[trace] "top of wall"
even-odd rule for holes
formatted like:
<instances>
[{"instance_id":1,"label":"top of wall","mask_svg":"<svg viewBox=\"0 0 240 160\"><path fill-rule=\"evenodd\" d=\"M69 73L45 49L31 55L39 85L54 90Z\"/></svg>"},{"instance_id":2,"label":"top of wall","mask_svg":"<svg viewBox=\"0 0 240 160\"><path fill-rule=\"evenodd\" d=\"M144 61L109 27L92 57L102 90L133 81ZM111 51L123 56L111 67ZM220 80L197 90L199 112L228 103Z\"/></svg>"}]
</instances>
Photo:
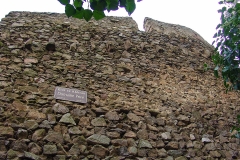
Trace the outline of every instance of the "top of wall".
<instances>
[{"instance_id":1,"label":"top of wall","mask_svg":"<svg viewBox=\"0 0 240 160\"><path fill-rule=\"evenodd\" d=\"M159 21L157 21L148 17L147 16L144 20L144 28L146 32L156 32L162 34L160 33L167 35L172 35L178 38L183 37L185 37L193 39L198 40L202 43L208 48L213 48L210 44L201 37L198 33L191 29L187 27L179 25L174 24L166 23Z\"/></svg>"},{"instance_id":2,"label":"top of wall","mask_svg":"<svg viewBox=\"0 0 240 160\"><path fill-rule=\"evenodd\" d=\"M112 27L116 27L120 30L130 30L128 29L134 30L138 30L138 28L137 23L131 18L133 17L116 17L110 16L105 18L98 21L93 20L93 19L88 22L74 18L67 18L65 13L60 14L62 13L41 12L29 12L21 11L23 12L16 11L12 11L4 18L2 20L1 25L4 26L4 21L8 21L8 19L19 18L19 20L15 23L19 22L22 26L28 26L33 24L29 23L32 21L30 20L36 20L40 21L44 23L44 21L51 21L52 23L61 24L67 26L65 27L70 26L74 29L75 28L87 26L89 25L100 26L103 28L109 29ZM23 21L26 20L28 21Z\"/></svg>"}]
</instances>

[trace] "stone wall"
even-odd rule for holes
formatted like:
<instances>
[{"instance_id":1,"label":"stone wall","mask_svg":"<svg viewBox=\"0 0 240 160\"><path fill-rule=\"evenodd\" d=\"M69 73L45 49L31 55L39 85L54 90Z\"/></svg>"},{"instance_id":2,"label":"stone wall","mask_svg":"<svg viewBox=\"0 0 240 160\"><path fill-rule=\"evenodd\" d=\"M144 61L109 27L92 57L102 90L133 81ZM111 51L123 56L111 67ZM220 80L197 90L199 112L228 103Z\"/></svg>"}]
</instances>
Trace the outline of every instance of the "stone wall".
<instances>
[{"instance_id":1,"label":"stone wall","mask_svg":"<svg viewBox=\"0 0 240 160\"><path fill-rule=\"evenodd\" d=\"M173 34L161 31L152 33L148 28L146 32L139 31L136 24L131 18L109 17L99 21L92 21L88 23L76 19L66 18L64 14L48 13L10 12L0 23L0 89L0 159L132 159L175 159L179 160L190 159L226 159L239 158L239 150L238 139L233 137L229 131L232 125L236 124L236 116L239 112L239 93L233 92L226 94L221 80L214 78L210 56L213 51L212 47L194 33L197 37L189 36L188 30L181 35L178 31ZM88 95L88 102L84 104L54 99L53 94L56 86L71 88L87 91ZM203 63L209 64L210 68L207 72L203 70ZM145 27L150 28L146 21Z\"/></svg>"},{"instance_id":2,"label":"stone wall","mask_svg":"<svg viewBox=\"0 0 240 160\"><path fill-rule=\"evenodd\" d=\"M148 17L147 16L144 20L144 27L145 31L149 33L150 32L155 32L166 35L172 36L176 38L186 37L190 40L197 41L206 48L210 48L211 51L213 48L209 43L202 38L198 33L191 29L187 27L179 25L166 23L154 20Z\"/></svg>"}]
</instances>

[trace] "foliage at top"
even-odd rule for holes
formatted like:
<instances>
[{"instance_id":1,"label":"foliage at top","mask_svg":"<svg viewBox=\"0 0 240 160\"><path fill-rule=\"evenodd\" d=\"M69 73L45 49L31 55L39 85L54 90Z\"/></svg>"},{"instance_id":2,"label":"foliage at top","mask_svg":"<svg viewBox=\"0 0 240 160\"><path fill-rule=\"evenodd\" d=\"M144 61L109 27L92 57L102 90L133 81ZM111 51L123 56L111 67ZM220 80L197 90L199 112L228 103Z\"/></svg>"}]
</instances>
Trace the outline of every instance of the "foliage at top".
<instances>
[{"instance_id":1,"label":"foliage at top","mask_svg":"<svg viewBox=\"0 0 240 160\"><path fill-rule=\"evenodd\" d=\"M97 20L101 19L105 17L105 15L104 11L107 10L108 12L118 10L120 6L121 7L124 7L125 9L128 13L130 15L133 13L136 7L135 1L133 0L73 0L73 2L71 5L70 0L57 0L63 5L65 5L65 12L68 17L74 17L80 19L84 19L87 21L88 21L93 17ZM88 9L84 9L83 6L84 2L88 4ZM142 0L138 0L138 2L140 1Z\"/></svg>"},{"instance_id":2,"label":"foliage at top","mask_svg":"<svg viewBox=\"0 0 240 160\"><path fill-rule=\"evenodd\" d=\"M240 4L235 1L235 5L233 0L222 0L218 3L224 6L217 12L221 13L221 22L216 26L217 32L214 36L215 40L214 39L213 44L216 43L216 54L211 57L213 61L216 66L214 70L214 73L216 77L220 77L219 76L218 72L221 71L221 74L223 78L225 87L229 90L240 90L240 35Z\"/></svg>"}]
</instances>

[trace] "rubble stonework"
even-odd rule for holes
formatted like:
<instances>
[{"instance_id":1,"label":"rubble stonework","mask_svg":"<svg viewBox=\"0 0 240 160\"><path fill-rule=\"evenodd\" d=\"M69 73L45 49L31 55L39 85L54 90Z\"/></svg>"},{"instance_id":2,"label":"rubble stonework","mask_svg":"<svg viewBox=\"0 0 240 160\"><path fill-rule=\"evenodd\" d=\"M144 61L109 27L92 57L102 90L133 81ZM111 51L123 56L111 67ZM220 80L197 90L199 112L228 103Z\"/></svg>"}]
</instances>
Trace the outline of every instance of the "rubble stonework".
<instances>
[{"instance_id":1,"label":"rubble stonework","mask_svg":"<svg viewBox=\"0 0 240 160\"><path fill-rule=\"evenodd\" d=\"M180 26L174 26L183 32L172 32L176 29L168 29L153 31L148 29L144 32L138 30L137 25L131 18L109 17L99 21L92 20L88 23L77 19L67 18L64 14L50 13L11 12L0 22L0 146L0 159L32 159L36 160L95 159L136 159L140 160L161 159L165 160L206 159L240 159L239 141L230 130L237 122L236 117L239 112L239 92L226 93L221 80L213 76L213 65L210 57L214 49L208 44L196 33ZM54 91L57 86L87 91L88 99L86 104L54 99ZM145 22L145 28L154 28L162 22L152 21ZM208 63L210 69L204 72L203 63ZM192 32L196 36L191 36Z\"/></svg>"},{"instance_id":2,"label":"rubble stonework","mask_svg":"<svg viewBox=\"0 0 240 160\"><path fill-rule=\"evenodd\" d=\"M191 29L187 27L179 25L167 23L162 22L154 20L148 17L147 16L144 20L144 30L149 33L152 32L156 32L161 34L161 33L165 35L172 35L176 37L177 38L185 37L194 39L195 41L198 40L200 44L204 45L205 48L209 48L213 49L212 46L210 46L208 42L203 39L198 33Z\"/></svg>"}]
</instances>

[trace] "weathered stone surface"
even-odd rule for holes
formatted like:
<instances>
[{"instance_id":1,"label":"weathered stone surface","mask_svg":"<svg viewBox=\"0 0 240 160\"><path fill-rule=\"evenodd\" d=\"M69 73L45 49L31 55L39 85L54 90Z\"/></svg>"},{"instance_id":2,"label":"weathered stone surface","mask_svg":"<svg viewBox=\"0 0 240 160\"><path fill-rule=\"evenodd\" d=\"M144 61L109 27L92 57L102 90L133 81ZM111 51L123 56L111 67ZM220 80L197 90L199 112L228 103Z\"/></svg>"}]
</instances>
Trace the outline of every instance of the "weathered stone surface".
<instances>
[{"instance_id":1,"label":"weathered stone surface","mask_svg":"<svg viewBox=\"0 0 240 160\"><path fill-rule=\"evenodd\" d=\"M15 100L12 105L13 105L13 107L17 110L26 110L28 108L27 105L26 105L23 103L19 101Z\"/></svg>"},{"instance_id":2,"label":"weathered stone surface","mask_svg":"<svg viewBox=\"0 0 240 160\"><path fill-rule=\"evenodd\" d=\"M140 117L133 113L130 113L127 115L130 120L134 122L139 122L141 120Z\"/></svg>"},{"instance_id":3,"label":"weathered stone surface","mask_svg":"<svg viewBox=\"0 0 240 160\"><path fill-rule=\"evenodd\" d=\"M97 156L101 158L105 157L108 151L106 148L100 145L94 145L91 150L90 152Z\"/></svg>"},{"instance_id":4,"label":"weathered stone surface","mask_svg":"<svg viewBox=\"0 0 240 160\"><path fill-rule=\"evenodd\" d=\"M80 134L81 134L81 132L78 127L72 127L68 129L69 134L75 134L73 135Z\"/></svg>"},{"instance_id":5,"label":"weathered stone surface","mask_svg":"<svg viewBox=\"0 0 240 160\"><path fill-rule=\"evenodd\" d=\"M133 132L133 131L129 131L125 133L124 136L124 137L129 138L135 138L137 136L136 133Z\"/></svg>"},{"instance_id":6,"label":"weathered stone surface","mask_svg":"<svg viewBox=\"0 0 240 160\"><path fill-rule=\"evenodd\" d=\"M6 155L7 157L6 152L2 151L0 151L0 152L0 158L2 159L6 159L7 158Z\"/></svg>"},{"instance_id":7,"label":"weathered stone surface","mask_svg":"<svg viewBox=\"0 0 240 160\"><path fill-rule=\"evenodd\" d=\"M210 155L214 158L220 158L221 156L221 154L217 151L210 151Z\"/></svg>"},{"instance_id":8,"label":"weathered stone surface","mask_svg":"<svg viewBox=\"0 0 240 160\"><path fill-rule=\"evenodd\" d=\"M136 23L131 18L121 17L107 17L99 21L91 20L87 22L72 18L67 18L65 14L47 13L11 12L1 21L0 36L0 159L85 159L139 159L143 160L152 159L240 159L239 154L240 148L238 144L239 140L233 136L238 132L229 132L232 126L237 122L236 115L240 109L238 92L226 92L222 83L212 75L213 64L210 57L214 53L213 48L202 39L197 33L183 26L159 22L146 18L144 26L147 32L139 31ZM82 90L87 92L88 99L86 104L54 99L54 91L57 86ZM208 64L209 70L204 72L203 63Z\"/></svg>"},{"instance_id":9,"label":"weathered stone surface","mask_svg":"<svg viewBox=\"0 0 240 160\"><path fill-rule=\"evenodd\" d=\"M19 152L23 151L26 151L28 147L27 146L26 142L23 140L16 140L18 141L14 141L11 145L11 148L16 151L21 151Z\"/></svg>"},{"instance_id":10,"label":"weathered stone surface","mask_svg":"<svg viewBox=\"0 0 240 160\"><path fill-rule=\"evenodd\" d=\"M91 122L90 124L90 118L88 117L81 117L79 121L79 125L82 126L87 127L85 126L90 126Z\"/></svg>"},{"instance_id":11,"label":"weathered stone surface","mask_svg":"<svg viewBox=\"0 0 240 160\"><path fill-rule=\"evenodd\" d=\"M29 120L25 121L23 125L24 125L24 127L28 130L36 130L34 129L38 128L39 125L38 124L35 120Z\"/></svg>"},{"instance_id":12,"label":"weathered stone surface","mask_svg":"<svg viewBox=\"0 0 240 160\"><path fill-rule=\"evenodd\" d=\"M23 27L25 25L22 23L14 23L10 26L15 27Z\"/></svg>"},{"instance_id":13,"label":"weathered stone surface","mask_svg":"<svg viewBox=\"0 0 240 160\"><path fill-rule=\"evenodd\" d=\"M168 154L171 156L176 157L182 156L183 155L183 151L179 150L168 150Z\"/></svg>"},{"instance_id":14,"label":"weathered stone surface","mask_svg":"<svg viewBox=\"0 0 240 160\"><path fill-rule=\"evenodd\" d=\"M49 41L46 46L46 50L51 51L55 51L56 49L55 40L52 38L50 38Z\"/></svg>"},{"instance_id":15,"label":"weathered stone surface","mask_svg":"<svg viewBox=\"0 0 240 160\"><path fill-rule=\"evenodd\" d=\"M27 115L28 118L37 119L45 119L46 117L47 116L43 113L41 113L39 112L34 110L30 110Z\"/></svg>"},{"instance_id":16,"label":"weathered stone surface","mask_svg":"<svg viewBox=\"0 0 240 160\"><path fill-rule=\"evenodd\" d=\"M205 143L209 143L213 141L209 138L211 138L213 136L205 134L202 136L202 142Z\"/></svg>"},{"instance_id":17,"label":"weathered stone surface","mask_svg":"<svg viewBox=\"0 0 240 160\"><path fill-rule=\"evenodd\" d=\"M116 132L107 132L106 135L111 138L120 138L120 133Z\"/></svg>"},{"instance_id":18,"label":"weathered stone surface","mask_svg":"<svg viewBox=\"0 0 240 160\"><path fill-rule=\"evenodd\" d=\"M107 136L103 135L95 134L87 138L87 141L91 143L103 145L109 145L110 144L110 140Z\"/></svg>"},{"instance_id":19,"label":"weathered stone surface","mask_svg":"<svg viewBox=\"0 0 240 160\"><path fill-rule=\"evenodd\" d=\"M115 146L128 146L128 143L126 139L113 139L112 141L111 139L111 144L113 144Z\"/></svg>"},{"instance_id":20,"label":"weathered stone surface","mask_svg":"<svg viewBox=\"0 0 240 160\"><path fill-rule=\"evenodd\" d=\"M54 155L54 160L66 160L66 156L64 155L56 155L55 157Z\"/></svg>"},{"instance_id":21,"label":"weathered stone surface","mask_svg":"<svg viewBox=\"0 0 240 160\"><path fill-rule=\"evenodd\" d=\"M187 148L192 148L193 146L193 145L192 141L188 141L186 145Z\"/></svg>"},{"instance_id":22,"label":"weathered stone surface","mask_svg":"<svg viewBox=\"0 0 240 160\"><path fill-rule=\"evenodd\" d=\"M57 146L55 145L44 145L43 148L43 154L48 155L53 155L57 153Z\"/></svg>"},{"instance_id":23,"label":"weathered stone surface","mask_svg":"<svg viewBox=\"0 0 240 160\"><path fill-rule=\"evenodd\" d=\"M119 116L117 112L111 111L109 113L108 111L105 115L105 117L109 120L114 120L118 121L119 120Z\"/></svg>"},{"instance_id":24,"label":"weathered stone surface","mask_svg":"<svg viewBox=\"0 0 240 160\"><path fill-rule=\"evenodd\" d=\"M77 137L73 139L73 142L79 145L83 145L82 144L86 145L87 144L86 140L84 136L77 136Z\"/></svg>"},{"instance_id":25,"label":"weathered stone surface","mask_svg":"<svg viewBox=\"0 0 240 160\"><path fill-rule=\"evenodd\" d=\"M195 141L193 143L194 148L199 149L201 149L203 145L201 142Z\"/></svg>"},{"instance_id":26,"label":"weathered stone surface","mask_svg":"<svg viewBox=\"0 0 240 160\"><path fill-rule=\"evenodd\" d=\"M166 148L171 150L175 150L179 149L179 143L177 142L172 141L170 142L166 145Z\"/></svg>"},{"instance_id":27,"label":"weathered stone surface","mask_svg":"<svg viewBox=\"0 0 240 160\"><path fill-rule=\"evenodd\" d=\"M39 129L35 131L32 136L32 140L36 142L37 141L41 140L45 135L46 134L46 130L44 129Z\"/></svg>"},{"instance_id":28,"label":"weathered stone surface","mask_svg":"<svg viewBox=\"0 0 240 160\"><path fill-rule=\"evenodd\" d=\"M4 136L11 137L14 135L14 130L10 127L6 127L0 126L0 136Z\"/></svg>"},{"instance_id":29,"label":"weathered stone surface","mask_svg":"<svg viewBox=\"0 0 240 160\"><path fill-rule=\"evenodd\" d=\"M165 132L161 134L162 139L169 140L171 140L171 134L169 132Z\"/></svg>"},{"instance_id":30,"label":"weathered stone surface","mask_svg":"<svg viewBox=\"0 0 240 160\"><path fill-rule=\"evenodd\" d=\"M167 157L167 151L165 149L162 149L158 150L158 155L160 158L164 158Z\"/></svg>"},{"instance_id":31,"label":"weathered stone surface","mask_svg":"<svg viewBox=\"0 0 240 160\"><path fill-rule=\"evenodd\" d=\"M70 113L67 113L63 115L59 122L65 123L68 124L76 125L76 124Z\"/></svg>"},{"instance_id":32,"label":"weathered stone surface","mask_svg":"<svg viewBox=\"0 0 240 160\"><path fill-rule=\"evenodd\" d=\"M141 129L143 130L139 130L137 133L137 137L140 139L148 139L148 131L145 129Z\"/></svg>"},{"instance_id":33,"label":"weathered stone surface","mask_svg":"<svg viewBox=\"0 0 240 160\"><path fill-rule=\"evenodd\" d=\"M42 147L41 147L35 143L33 142L32 142L28 145L29 151L29 152L34 154L39 155L42 153Z\"/></svg>"},{"instance_id":34,"label":"weathered stone surface","mask_svg":"<svg viewBox=\"0 0 240 160\"><path fill-rule=\"evenodd\" d=\"M31 69L27 68L23 71L24 76L25 75L31 77L35 77L37 74L37 72Z\"/></svg>"},{"instance_id":35,"label":"weathered stone surface","mask_svg":"<svg viewBox=\"0 0 240 160\"><path fill-rule=\"evenodd\" d=\"M91 123L92 125L98 127L102 127L107 126L106 122L104 118L96 118L92 120Z\"/></svg>"},{"instance_id":36,"label":"weathered stone surface","mask_svg":"<svg viewBox=\"0 0 240 160\"><path fill-rule=\"evenodd\" d=\"M206 144L203 148L203 150L211 151L216 150L216 147L214 143L210 143Z\"/></svg>"},{"instance_id":37,"label":"weathered stone surface","mask_svg":"<svg viewBox=\"0 0 240 160\"><path fill-rule=\"evenodd\" d=\"M175 158L175 160L187 160L187 158L183 156L182 156Z\"/></svg>"},{"instance_id":38,"label":"weathered stone surface","mask_svg":"<svg viewBox=\"0 0 240 160\"><path fill-rule=\"evenodd\" d=\"M29 159L36 160L40 160L40 157L32 153L24 151L24 157Z\"/></svg>"},{"instance_id":39,"label":"weathered stone surface","mask_svg":"<svg viewBox=\"0 0 240 160\"><path fill-rule=\"evenodd\" d=\"M68 154L73 155L79 155L80 154L80 150L79 145L76 145L76 144L72 146L68 152Z\"/></svg>"},{"instance_id":40,"label":"weathered stone surface","mask_svg":"<svg viewBox=\"0 0 240 160\"><path fill-rule=\"evenodd\" d=\"M139 141L138 147L141 148L152 148L152 146L149 142L149 141L141 139Z\"/></svg>"},{"instance_id":41,"label":"weathered stone surface","mask_svg":"<svg viewBox=\"0 0 240 160\"><path fill-rule=\"evenodd\" d=\"M132 155L136 155L137 153L137 148L135 147L129 147L128 150L129 154Z\"/></svg>"},{"instance_id":42,"label":"weathered stone surface","mask_svg":"<svg viewBox=\"0 0 240 160\"><path fill-rule=\"evenodd\" d=\"M176 118L179 119L177 120L184 121L188 122L189 120L190 119L186 116L184 115L180 115Z\"/></svg>"},{"instance_id":43,"label":"weathered stone surface","mask_svg":"<svg viewBox=\"0 0 240 160\"><path fill-rule=\"evenodd\" d=\"M144 20L144 28L146 32L154 32L154 31L160 34L163 33L168 35L175 34L176 36L193 37L195 39L200 41L208 47L210 48L211 46L197 33L189 28L183 26L172 24L170 24L154 20L150 18L146 17Z\"/></svg>"},{"instance_id":44,"label":"weathered stone surface","mask_svg":"<svg viewBox=\"0 0 240 160\"><path fill-rule=\"evenodd\" d=\"M25 58L24 61L24 63L28 64L31 63L35 63L33 64L38 63L38 60L35 58Z\"/></svg>"},{"instance_id":45,"label":"weathered stone surface","mask_svg":"<svg viewBox=\"0 0 240 160\"><path fill-rule=\"evenodd\" d=\"M24 129L19 128L17 132L17 137L21 139L25 139L28 138L28 131Z\"/></svg>"},{"instance_id":46,"label":"weathered stone surface","mask_svg":"<svg viewBox=\"0 0 240 160\"><path fill-rule=\"evenodd\" d=\"M51 125L49 121L46 120L42 121L42 123L38 126L41 128L50 129L51 127Z\"/></svg>"},{"instance_id":47,"label":"weathered stone surface","mask_svg":"<svg viewBox=\"0 0 240 160\"><path fill-rule=\"evenodd\" d=\"M49 131L45 137L44 136L44 140L46 140L50 142L61 143L61 145L64 141L63 136L61 133L52 131Z\"/></svg>"},{"instance_id":48,"label":"weathered stone surface","mask_svg":"<svg viewBox=\"0 0 240 160\"><path fill-rule=\"evenodd\" d=\"M57 103L52 107L53 111L55 111L57 113L63 113L64 114L69 112L69 109L65 106L61 104Z\"/></svg>"},{"instance_id":49,"label":"weathered stone surface","mask_svg":"<svg viewBox=\"0 0 240 160\"><path fill-rule=\"evenodd\" d=\"M8 149L7 155L7 159L13 159L19 156L20 153L17 151L12 150L14 149L10 149L9 151Z\"/></svg>"}]
</instances>

